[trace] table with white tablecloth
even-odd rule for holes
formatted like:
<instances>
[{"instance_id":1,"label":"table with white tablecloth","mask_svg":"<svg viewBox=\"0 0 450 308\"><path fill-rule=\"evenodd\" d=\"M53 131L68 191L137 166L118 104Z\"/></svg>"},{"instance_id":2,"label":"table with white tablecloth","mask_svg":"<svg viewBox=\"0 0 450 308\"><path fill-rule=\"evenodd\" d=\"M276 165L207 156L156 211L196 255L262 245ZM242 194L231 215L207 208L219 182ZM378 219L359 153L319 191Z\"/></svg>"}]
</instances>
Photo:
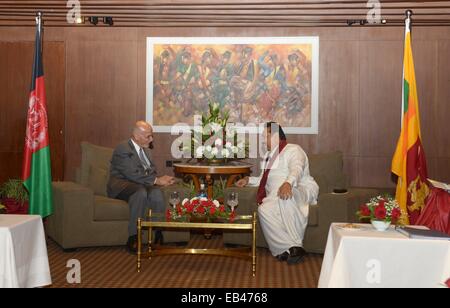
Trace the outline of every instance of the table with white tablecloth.
<instances>
[{"instance_id":1,"label":"table with white tablecloth","mask_svg":"<svg viewBox=\"0 0 450 308\"><path fill-rule=\"evenodd\" d=\"M32 215L0 215L0 288L15 288L19 287L23 288L42 287L52 284L50 273L45 235L42 220L40 216Z\"/></svg>"},{"instance_id":2,"label":"table with white tablecloth","mask_svg":"<svg viewBox=\"0 0 450 308\"><path fill-rule=\"evenodd\" d=\"M396 231L392 226L385 232L376 231L370 224L358 224L359 229L347 229L342 227L346 224L334 223L330 229L319 281L319 288L339 288L366 287L370 288L379 287L406 287L433 288L444 287L444 282L450 278L450 241L422 239L410 239Z\"/></svg>"}]
</instances>

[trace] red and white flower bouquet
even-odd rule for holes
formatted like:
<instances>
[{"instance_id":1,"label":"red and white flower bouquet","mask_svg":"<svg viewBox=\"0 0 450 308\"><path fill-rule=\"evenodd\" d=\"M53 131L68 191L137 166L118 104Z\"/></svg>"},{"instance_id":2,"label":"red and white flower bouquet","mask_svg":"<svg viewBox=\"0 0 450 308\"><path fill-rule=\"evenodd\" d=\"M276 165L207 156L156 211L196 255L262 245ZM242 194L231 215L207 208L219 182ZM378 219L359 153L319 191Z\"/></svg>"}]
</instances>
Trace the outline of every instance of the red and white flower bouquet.
<instances>
[{"instance_id":1,"label":"red and white flower bouquet","mask_svg":"<svg viewBox=\"0 0 450 308\"><path fill-rule=\"evenodd\" d=\"M179 204L171 208L166 211L166 217L167 221L196 221L201 220L208 221L212 221L218 218L227 219L233 221L235 216L235 212L229 210L222 204L218 201L205 198L196 197L191 199L185 199Z\"/></svg>"},{"instance_id":2,"label":"red and white flower bouquet","mask_svg":"<svg viewBox=\"0 0 450 308\"><path fill-rule=\"evenodd\" d=\"M360 220L378 221L382 221L396 224L400 222L403 216L402 210L400 209L399 205L395 199L388 195L384 196L378 196L373 198L367 203L362 205L357 213Z\"/></svg>"}]
</instances>

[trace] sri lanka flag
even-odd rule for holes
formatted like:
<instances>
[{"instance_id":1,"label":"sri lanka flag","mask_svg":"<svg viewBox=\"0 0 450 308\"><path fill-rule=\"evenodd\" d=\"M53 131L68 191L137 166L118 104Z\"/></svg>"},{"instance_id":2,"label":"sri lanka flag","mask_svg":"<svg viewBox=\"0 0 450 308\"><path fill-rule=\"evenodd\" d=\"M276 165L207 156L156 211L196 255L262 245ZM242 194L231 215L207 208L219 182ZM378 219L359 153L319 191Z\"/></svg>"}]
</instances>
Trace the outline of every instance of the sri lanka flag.
<instances>
[{"instance_id":1,"label":"sri lanka flag","mask_svg":"<svg viewBox=\"0 0 450 308\"><path fill-rule=\"evenodd\" d=\"M36 37L34 59L32 71L31 92L30 91L27 119L22 178L29 193L30 200L29 205L29 214L34 214L41 215L43 218L52 214L53 210L52 180L51 175L51 164L49 144L48 123L42 59L42 34L40 16L36 32Z\"/></svg>"},{"instance_id":2,"label":"sri lanka flag","mask_svg":"<svg viewBox=\"0 0 450 308\"><path fill-rule=\"evenodd\" d=\"M419 216L429 192L427 177L427 171L425 155L421 140L419 109L415 75L411 42L410 18L407 18L405 28L404 62L403 71L402 124L401 132L393 158L391 171L398 176L396 195L396 199L399 203L401 208L408 214L410 224L414 224Z\"/></svg>"}]
</instances>

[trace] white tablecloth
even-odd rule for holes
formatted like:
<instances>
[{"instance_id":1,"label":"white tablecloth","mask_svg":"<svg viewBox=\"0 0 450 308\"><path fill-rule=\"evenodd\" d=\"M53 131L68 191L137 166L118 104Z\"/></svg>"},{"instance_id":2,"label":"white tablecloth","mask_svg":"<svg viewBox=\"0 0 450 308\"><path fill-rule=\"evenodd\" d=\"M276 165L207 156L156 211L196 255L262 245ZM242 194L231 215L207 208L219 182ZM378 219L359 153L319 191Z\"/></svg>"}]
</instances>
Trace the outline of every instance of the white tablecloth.
<instances>
[{"instance_id":1,"label":"white tablecloth","mask_svg":"<svg viewBox=\"0 0 450 308\"><path fill-rule=\"evenodd\" d=\"M0 288L14 288L19 287L26 288L46 286L52 284L50 273L44 230L41 217L34 215L0 215Z\"/></svg>"},{"instance_id":2,"label":"white tablecloth","mask_svg":"<svg viewBox=\"0 0 450 308\"><path fill-rule=\"evenodd\" d=\"M330 229L319 281L319 288L328 288L341 287L345 288L360 287L366 288L381 287L411 287L428 288L443 287L443 283L450 278L450 242L441 240L422 240L410 239L391 228L384 232L375 231L370 224L361 224L363 230L350 231L338 227L342 224L334 223Z\"/></svg>"}]
</instances>

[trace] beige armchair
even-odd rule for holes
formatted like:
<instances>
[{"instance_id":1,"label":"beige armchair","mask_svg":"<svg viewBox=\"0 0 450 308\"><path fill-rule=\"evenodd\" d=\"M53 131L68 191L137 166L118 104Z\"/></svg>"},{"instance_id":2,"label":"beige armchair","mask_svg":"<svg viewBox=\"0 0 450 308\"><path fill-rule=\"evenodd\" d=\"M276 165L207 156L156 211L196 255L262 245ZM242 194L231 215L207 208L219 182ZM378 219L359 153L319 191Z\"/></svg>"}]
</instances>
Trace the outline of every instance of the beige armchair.
<instances>
[{"instance_id":1,"label":"beige armchair","mask_svg":"<svg viewBox=\"0 0 450 308\"><path fill-rule=\"evenodd\" d=\"M46 228L47 235L53 239L64 249L83 247L124 245L129 237L127 231L129 216L128 204L124 201L108 198L106 192L106 186L108 181L110 161L114 149L97 146L83 141L81 145L82 153L81 165L78 173L76 182L53 182L54 204L54 214L47 219ZM165 242L188 242L190 238L190 233L186 231L163 231ZM162 189L168 206L168 197L173 188L169 187ZM189 190L177 187L182 196L188 196Z\"/></svg>"}]
</instances>

